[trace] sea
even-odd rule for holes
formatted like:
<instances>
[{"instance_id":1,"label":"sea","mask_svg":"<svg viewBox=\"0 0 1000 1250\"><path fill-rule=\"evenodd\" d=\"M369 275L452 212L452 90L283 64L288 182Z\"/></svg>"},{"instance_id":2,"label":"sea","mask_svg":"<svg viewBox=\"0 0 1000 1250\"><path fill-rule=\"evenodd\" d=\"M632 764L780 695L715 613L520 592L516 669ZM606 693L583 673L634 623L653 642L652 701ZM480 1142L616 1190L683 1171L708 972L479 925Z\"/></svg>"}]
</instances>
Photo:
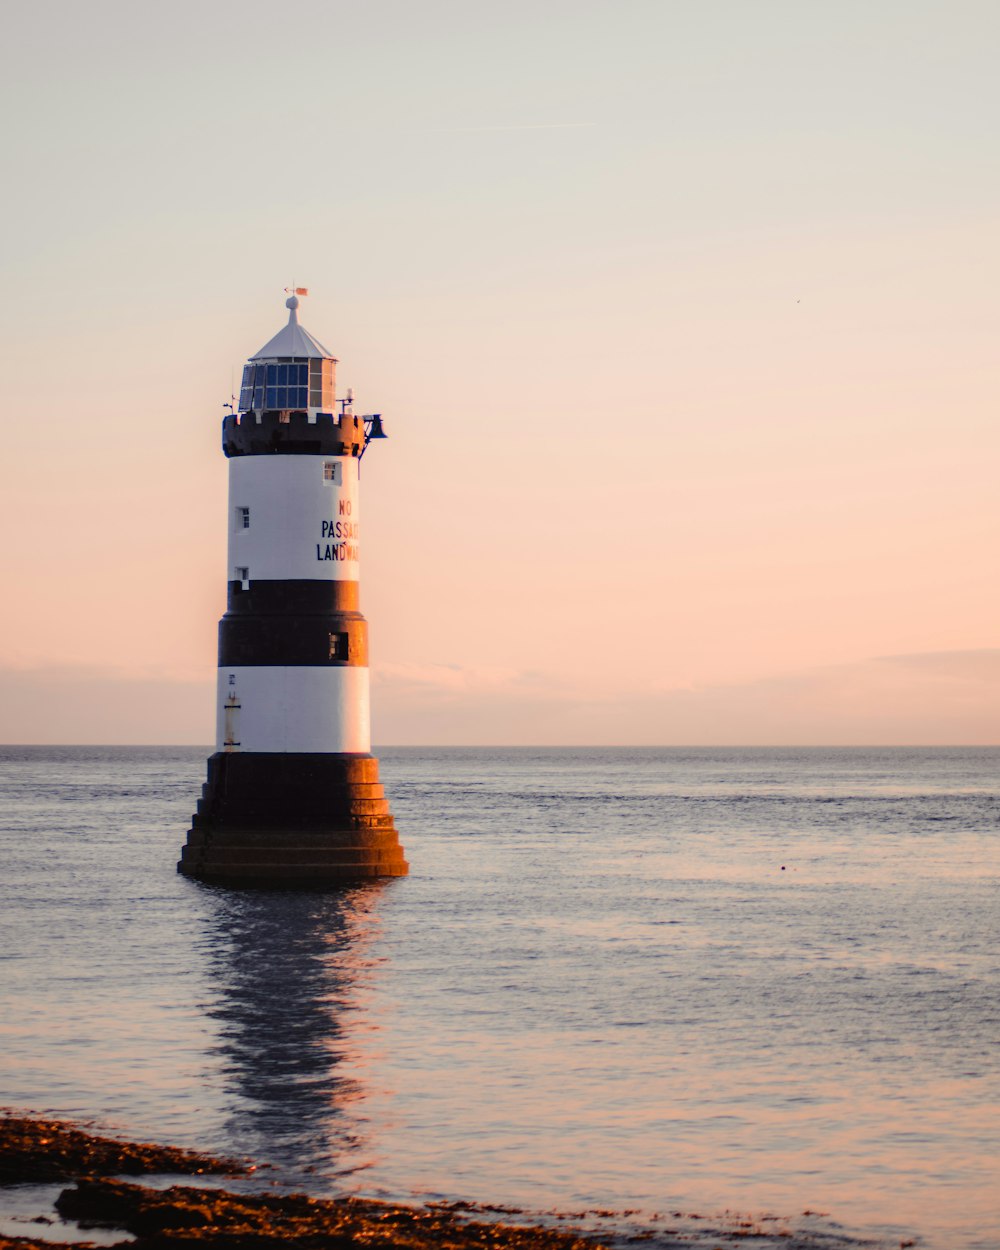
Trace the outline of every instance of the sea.
<instances>
[{"instance_id":1,"label":"sea","mask_svg":"<svg viewBox=\"0 0 1000 1250\"><path fill-rule=\"evenodd\" d=\"M207 748L0 747L0 1104L88 1123L103 1131L254 1159L254 1185L518 1209L495 1217L561 1219L655 1245L790 1244L972 1250L1000 1248L1000 837L1000 749L384 748L380 767L412 870L407 878L333 892L234 891L191 882L174 870L203 777Z\"/></svg>"}]
</instances>

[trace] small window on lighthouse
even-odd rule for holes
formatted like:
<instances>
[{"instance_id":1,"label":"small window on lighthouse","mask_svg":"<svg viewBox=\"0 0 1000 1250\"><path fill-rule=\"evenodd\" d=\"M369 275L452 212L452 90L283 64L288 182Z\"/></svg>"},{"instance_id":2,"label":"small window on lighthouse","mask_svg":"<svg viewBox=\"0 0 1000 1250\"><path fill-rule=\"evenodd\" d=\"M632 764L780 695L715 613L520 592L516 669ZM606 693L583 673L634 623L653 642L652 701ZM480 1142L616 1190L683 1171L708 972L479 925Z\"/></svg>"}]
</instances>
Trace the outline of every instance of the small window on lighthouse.
<instances>
[{"instance_id":1,"label":"small window on lighthouse","mask_svg":"<svg viewBox=\"0 0 1000 1250\"><path fill-rule=\"evenodd\" d=\"M250 529L250 511L249 507L241 507L236 507L236 514L235 521L237 530Z\"/></svg>"},{"instance_id":2,"label":"small window on lighthouse","mask_svg":"<svg viewBox=\"0 0 1000 1250\"><path fill-rule=\"evenodd\" d=\"M324 481L336 483L341 483L341 465L335 461L328 461L324 463L323 470Z\"/></svg>"},{"instance_id":3,"label":"small window on lighthouse","mask_svg":"<svg viewBox=\"0 0 1000 1250\"><path fill-rule=\"evenodd\" d=\"M246 590L250 589L249 568L244 566L237 566L235 569L235 579L241 582L241 589Z\"/></svg>"}]
</instances>

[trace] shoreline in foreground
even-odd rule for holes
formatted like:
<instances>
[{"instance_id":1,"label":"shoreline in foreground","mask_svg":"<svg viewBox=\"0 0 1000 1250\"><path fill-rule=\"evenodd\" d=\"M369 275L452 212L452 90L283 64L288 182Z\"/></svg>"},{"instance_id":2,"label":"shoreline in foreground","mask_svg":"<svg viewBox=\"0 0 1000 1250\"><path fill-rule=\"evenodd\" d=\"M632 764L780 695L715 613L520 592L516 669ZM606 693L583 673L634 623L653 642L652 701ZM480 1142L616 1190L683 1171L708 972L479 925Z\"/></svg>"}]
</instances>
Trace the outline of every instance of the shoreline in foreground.
<instances>
[{"instance_id":1,"label":"shoreline in foreground","mask_svg":"<svg viewBox=\"0 0 1000 1250\"><path fill-rule=\"evenodd\" d=\"M59 1240L63 1220L76 1221L81 1228L104 1229L104 1244L128 1245L136 1250L274 1250L284 1247L348 1250L564 1250L601 1250L644 1242L660 1250L700 1247L725 1250L750 1244L763 1250L780 1246L787 1250L878 1250L919 1245L913 1241L887 1243L846 1236L834 1226L792 1229L788 1220L773 1216L750 1217L730 1212L711 1220L695 1213L673 1212L668 1222L624 1232L554 1226L560 1221L622 1214L598 1212L540 1214L461 1201L405 1204L351 1196L319 1198L300 1193L251 1193L181 1184L152 1188L121 1177L217 1177L248 1178L257 1169L249 1162L96 1134L69 1123L4 1110L0 1112L0 1204L4 1188L72 1182L56 1199L51 1217L39 1216L28 1222L45 1225L48 1233L0 1234L0 1250L79 1250L87 1242ZM121 1241L108 1243L107 1230L121 1233Z\"/></svg>"}]
</instances>

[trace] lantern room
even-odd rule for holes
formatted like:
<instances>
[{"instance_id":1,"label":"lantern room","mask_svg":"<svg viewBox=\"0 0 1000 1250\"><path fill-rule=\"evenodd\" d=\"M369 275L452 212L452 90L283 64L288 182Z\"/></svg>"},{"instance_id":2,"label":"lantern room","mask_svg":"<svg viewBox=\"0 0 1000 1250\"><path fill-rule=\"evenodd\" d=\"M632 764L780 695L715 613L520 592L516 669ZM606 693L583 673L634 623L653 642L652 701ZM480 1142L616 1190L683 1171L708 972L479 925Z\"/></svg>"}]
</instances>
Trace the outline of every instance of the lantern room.
<instances>
[{"instance_id":1,"label":"lantern room","mask_svg":"<svg viewBox=\"0 0 1000 1250\"><path fill-rule=\"evenodd\" d=\"M267 361L251 360L244 368L239 403L239 412L274 410L309 410L335 412L335 359L314 357L310 359L283 358Z\"/></svg>"},{"instance_id":2,"label":"lantern room","mask_svg":"<svg viewBox=\"0 0 1000 1250\"><path fill-rule=\"evenodd\" d=\"M298 323L299 298L293 294L286 302L289 313L288 324L255 354L244 367L239 403L239 412L290 411L335 412L335 374L337 361L320 342Z\"/></svg>"}]
</instances>

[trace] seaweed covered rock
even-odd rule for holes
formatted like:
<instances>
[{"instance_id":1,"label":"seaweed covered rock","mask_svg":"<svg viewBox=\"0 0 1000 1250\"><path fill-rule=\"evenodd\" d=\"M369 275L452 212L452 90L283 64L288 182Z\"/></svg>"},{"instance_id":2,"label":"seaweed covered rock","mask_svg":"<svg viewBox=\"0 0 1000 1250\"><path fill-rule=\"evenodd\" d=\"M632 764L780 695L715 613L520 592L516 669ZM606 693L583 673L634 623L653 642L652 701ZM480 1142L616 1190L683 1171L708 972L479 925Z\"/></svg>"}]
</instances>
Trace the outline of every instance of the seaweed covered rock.
<instances>
[{"instance_id":1,"label":"seaweed covered rock","mask_svg":"<svg viewBox=\"0 0 1000 1250\"><path fill-rule=\"evenodd\" d=\"M56 1121L20 1116L5 1112L0 1114L0 1185L55 1182L79 1178L121 1175L175 1174L192 1175L244 1173L247 1165L229 1159L221 1159L187 1150L150 1144L132 1143L94 1135Z\"/></svg>"},{"instance_id":2,"label":"seaweed covered rock","mask_svg":"<svg viewBox=\"0 0 1000 1250\"><path fill-rule=\"evenodd\" d=\"M447 1204L412 1207L356 1198L316 1199L301 1195L242 1195L220 1190L176 1186L162 1191L117 1181L80 1181L75 1189L65 1190L55 1205L63 1216L92 1224L121 1228L135 1235L134 1250L242 1250L270 1250L290 1246L321 1250L456 1250L596 1250L598 1243L571 1233L537 1227L469 1221Z\"/></svg>"}]
</instances>

